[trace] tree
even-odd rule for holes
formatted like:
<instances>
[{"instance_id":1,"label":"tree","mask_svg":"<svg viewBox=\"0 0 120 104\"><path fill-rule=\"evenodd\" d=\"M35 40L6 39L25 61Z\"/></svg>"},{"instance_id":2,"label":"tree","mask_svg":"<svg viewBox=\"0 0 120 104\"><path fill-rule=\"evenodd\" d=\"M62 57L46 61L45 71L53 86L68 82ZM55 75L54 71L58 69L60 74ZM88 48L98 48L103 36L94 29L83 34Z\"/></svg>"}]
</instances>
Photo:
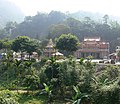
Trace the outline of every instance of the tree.
<instances>
[{"instance_id":1,"label":"tree","mask_svg":"<svg viewBox=\"0 0 120 104\"><path fill-rule=\"evenodd\" d=\"M26 48L25 44L27 44L30 40L30 38L26 36L20 36L16 38L13 42L11 47L13 51L17 52L21 52L21 60L22 58L22 54L25 50L25 46Z\"/></svg>"},{"instance_id":2,"label":"tree","mask_svg":"<svg viewBox=\"0 0 120 104\"><path fill-rule=\"evenodd\" d=\"M85 22L86 24L90 24L91 20L91 18L89 17L84 17Z\"/></svg>"},{"instance_id":3,"label":"tree","mask_svg":"<svg viewBox=\"0 0 120 104\"><path fill-rule=\"evenodd\" d=\"M58 24L56 25L51 25L49 29L49 33L48 37L54 39L56 37L58 37L62 34L66 34L70 33L70 27L64 24Z\"/></svg>"},{"instance_id":4,"label":"tree","mask_svg":"<svg viewBox=\"0 0 120 104\"><path fill-rule=\"evenodd\" d=\"M16 52L24 51L24 44L29 43L27 42L31 39L29 37L25 36L20 36L18 37L13 41L12 46L12 50L14 50Z\"/></svg>"},{"instance_id":5,"label":"tree","mask_svg":"<svg viewBox=\"0 0 120 104\"><path fill-rule=\"evenodd\" d=\"M73 18L68 18L65 22L66 25L69 26L69 31L71 32L68 32L77 36L79 36L80 32L81 25L82 25L80 21Z\"/></svg>"},{"instance_id":6,"label":"tree","mask_svg":"<svg viewBox=\"0 0 120 104\"><path fill-rule=\"evenodd\" d=\"M27 88L28 91L29 89L33 91L34 90L38 89L39 87L40 80L38 76L34 74L30 74L32 75L26 75L24 79L24 83Z\"/></svg>"},{"instance_id":7,"label":"tree","mask_svg":"<svg viewBox=\"0 0 120 104\"><path fill-rule=\"evenodd\" d=\"M0 40L0 49L3 49L3 42L4 41Z\"/></svg>"},{"instance_id":8,"label":"tree","mask_svg":"<svg viewBox=\"0 0 120 104\"><path fill-rule=\"evenodd\" d=\"M107 15L105 15L103 16L104 24L107 24L108 22L109 16Z\"/></svg>"},{"instance_id":9,"label":"tree","mask_svg":"<svg viewBox=\"0 0 120 104\"><path fill-rule=\"evenodd\" d=\"M2 49L4 49L7 54L8 50L10 50L11 48L12 41L7 38L1 41L3 42Z\"/></svg>"},{"instance_id":10,"label":"tree","mask_svg":"<svg viewBox=\"0 0 120 104\"><path fill-rule=\"evenodd\" d=\"M32 54L32 52L36 52L40 48L40 42L38 40L30 39L29 37L26 36L20 36L15 39L12 44L12 50L14 50L15 52L21 52L21 54L22 54L22 52L26 52L29 53L29 60L30 60L30 56ZM23 58L21 57L21 58ZM21 55L22 56L22 55Z\"/></svg>"},{"instance_id":11,"label":"tree","mask_svg":"<svg viewBox=\"0 0 120 104\"><path fill-rule=\"evenodd\" d=\"M119 50L117 54L118 58L118 61L120 61L120 52Z\"/></svg>"},{"instance_id":12,"label":"tree","mask_svg":"<svg viewBox=\"0 0 120 104\"><path fill-rule=\"evenodd\" d=\"M5 29L0 29L0 39L2 39L6 37L6 34L5 31L6 33Z\"/></svg>"},{"instance_id":13,"label":"tree","mask_svg":"<svg viewBox=\"0 0 120 104\"><path fill-rule=\"evenodd\" d=\"M11 35L12 34L12 30L16 27L17 23L15 22L11 22L13 21L9 22L8 22L5 27L6 28L4 28L7 34L7 35Z\"/></svg>"},{"instance_id":14,"label":"tree","mask_svg":"<svg viewBox=\"0 0 120 104\"><path fill-rule=\"evenodd\" d=\"M15 73L17 80L15 82L17 90L17 94L18 93L18 89L20 78L21 74L20 76L21 72L21 65L22 61L20 60L15 59L14 62L15 69Z\"/></svg>"},{"instance_id":15,"label":"tree","mask_svg":"<svg viewBox=\"0 0 120 104\"><path fill-rule=\"evenodd\" d=\"M63 34L58 38L56 40L56 48L58 48L60 50L72 53L73 52L77 50L79 42L78 38L76 36L69 34Z\"/></svg>"},{"instance_id":16,"label":"tree","mask_svg":"<svg viewBox=\"0 0 120 104\"><path fill-rule=\"evenodd\" d=\"M37 40L33 40L31 39L24 44L24 49L28 54L29 52L29 61L30 59L31 54L32 56L32 52L34 52L38 50L39 46L39 42Z\"/></svg>"}]
</instances>

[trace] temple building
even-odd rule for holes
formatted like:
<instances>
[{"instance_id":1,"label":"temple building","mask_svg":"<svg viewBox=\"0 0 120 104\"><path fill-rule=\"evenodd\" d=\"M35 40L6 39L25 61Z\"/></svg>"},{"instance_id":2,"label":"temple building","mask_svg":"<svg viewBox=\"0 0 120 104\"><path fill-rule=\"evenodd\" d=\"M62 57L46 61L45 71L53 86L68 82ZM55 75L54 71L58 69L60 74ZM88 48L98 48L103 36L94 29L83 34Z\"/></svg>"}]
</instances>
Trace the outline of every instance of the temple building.
<instances>
[{"instance_id":1,"label":"temple building","mask_svg":"<svg viewBox=\"0 0 120 104\"><path fill-rule=\"evenodd\" d=\"M56 51L54 47L54 45L52 39L50 39L47 45L44 50L44 55L48 57L49 57L53 56L51 55L57 52Z\"/></svg>"},{"instance_id":2,"label":"temple building","mask_svg":"<svg viewBox=\"0 0 120 104\"><path fill-rule=\"evenodd\" d=\"M89 37L85 37L83 41L83 43L82 41L78 49L75 53L76 58L85 58L89 56L91 56L95 59L99 59L108 58L109 52L109 42L106 42L102 41L100 37L91 37L93 38Z\"/></svg>"}]
</instances>

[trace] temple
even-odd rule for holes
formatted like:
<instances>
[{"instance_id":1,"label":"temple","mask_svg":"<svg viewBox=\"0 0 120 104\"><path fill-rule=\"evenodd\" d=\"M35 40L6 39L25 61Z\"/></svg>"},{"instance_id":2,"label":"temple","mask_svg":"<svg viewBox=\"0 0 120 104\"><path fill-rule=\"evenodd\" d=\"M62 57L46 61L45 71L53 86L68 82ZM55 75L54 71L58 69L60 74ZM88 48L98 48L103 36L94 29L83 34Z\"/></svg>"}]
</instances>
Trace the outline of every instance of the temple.
<instances>
[{"instance_id":1,"label":"temple","mask_svg":"<svg viewBox=\"0 0 120 104\"><path fill-rule=\"evenodd\" d=\"M56 51L54 47L54 45L52 39L50 39L47 45L44 50L44 55L48 57L51 57L53 53L54 54Z\"/></svg>"},{"instance_id":2,"label":"temple","mask_svg":"<svg viewBox=\"0 0 120 104\"><path fill-rule=\"evenodd\" d=\"M109 42L107 42L101 41L101 38L99 37L91 37L93 38L89 37L85 37L83 41L83 43L82 41L78 49L75 53L76 58L85 58L89 56L91 56L95 59L99 59L108 58L109 52Z\"/></svg>"}]
</instances>

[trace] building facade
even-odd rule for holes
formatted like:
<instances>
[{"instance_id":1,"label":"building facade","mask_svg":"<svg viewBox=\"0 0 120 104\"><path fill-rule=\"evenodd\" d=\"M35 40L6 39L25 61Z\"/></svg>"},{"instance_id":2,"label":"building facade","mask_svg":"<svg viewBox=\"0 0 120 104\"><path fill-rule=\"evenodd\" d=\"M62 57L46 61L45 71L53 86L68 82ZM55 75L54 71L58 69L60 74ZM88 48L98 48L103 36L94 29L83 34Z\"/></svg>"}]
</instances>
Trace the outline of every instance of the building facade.
<instances>
[{"instance_id":1,"label":"building facade","mask_svg":"<svg viewBox=\"0 0 120 104\"><path fill-rule=\"evenodd\" d=\"M83 41L83 43L82 41L78 49L75 53L75 56L78 58L85 58L89 56L91 56L95 59L99 59L108 58L109 52L109 42L106 42L102 41L100 37L95 37L89 38L91 37L85 37Z\"/></svg>"}]
</instances>

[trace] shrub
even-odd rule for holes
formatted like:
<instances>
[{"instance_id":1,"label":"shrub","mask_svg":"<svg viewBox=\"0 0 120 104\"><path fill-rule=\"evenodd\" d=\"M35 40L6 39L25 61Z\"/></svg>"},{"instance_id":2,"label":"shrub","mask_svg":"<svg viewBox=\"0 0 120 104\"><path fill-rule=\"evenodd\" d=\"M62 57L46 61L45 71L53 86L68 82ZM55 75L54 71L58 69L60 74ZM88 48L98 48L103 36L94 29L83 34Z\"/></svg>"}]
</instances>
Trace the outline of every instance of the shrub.
<instances>
[{"instance_id":1,"label":"shrub","mask_svg":"<svg viewBox=\"0 0 120 104\"><path fill-rule=\"evenodd\" d=\"M92 104L120 104L120 87L116 84L112 84L110 85L101 86L103 87L99 88L98 86L98 89L93 90L92 96L94 100L94 103Z\"/></svg>"},{"instance_id":2,"label":"shrub","mask_svg":"<svg viewBox=\"0 0 120 104\"><path fill-rule=\"evenodd\" d=\"M18 95L8 90L4 90L0 92L0 104L20 104L16 101L18 100Z\"/></svg>"}]
</instances>

